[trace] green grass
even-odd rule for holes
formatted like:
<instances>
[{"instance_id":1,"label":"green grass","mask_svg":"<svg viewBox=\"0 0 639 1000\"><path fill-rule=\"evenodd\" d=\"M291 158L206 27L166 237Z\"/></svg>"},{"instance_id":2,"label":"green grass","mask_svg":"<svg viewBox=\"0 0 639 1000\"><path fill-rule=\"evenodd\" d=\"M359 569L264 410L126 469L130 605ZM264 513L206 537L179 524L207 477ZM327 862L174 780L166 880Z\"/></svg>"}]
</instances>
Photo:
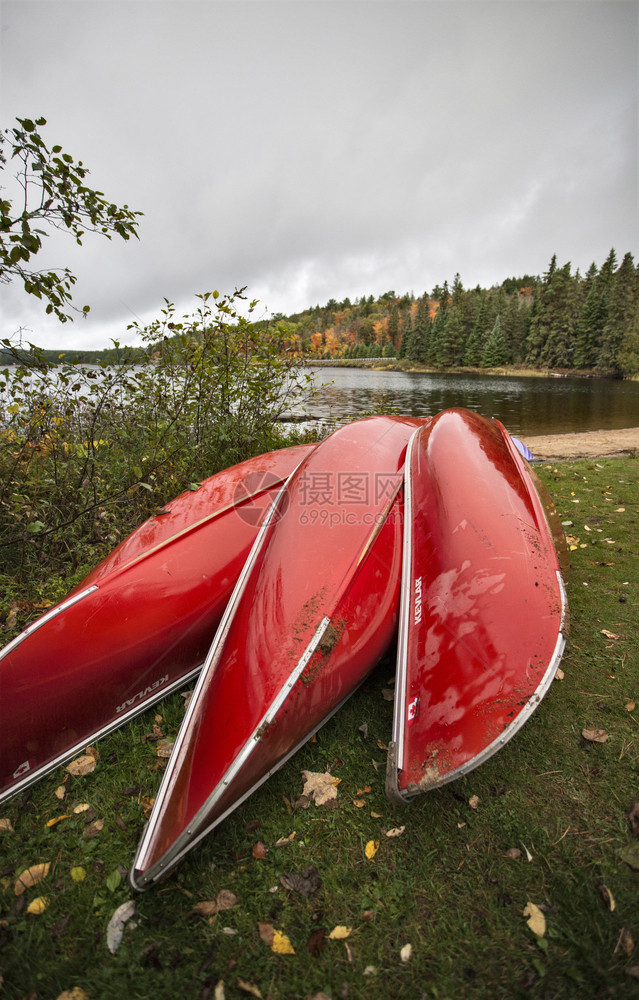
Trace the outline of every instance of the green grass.
<instances>
[{"instance_id":1,"label":"green grass","mask_svg":"<svg viewBox=\"0 0 639 1000\"><path fill-rule=\"evenodd\" d=\"M153 744L144 738L159 713L166 736L175 735L184 709L178 694L98 744L99 762L92 775L69 778L63 802L53 795L66 773L61 769L0 809L16 832L0 834L0 971L4 978L1 1000L55 1000L65 990L80 987L92 1000L212 998L221 979L226 998L248 997L241 980L275 1000L303 999L320 991L336 998L576 998L634 995L639 986L628 970L639 966L638 873L618 853L634 842L627 815L638 796L639 707L639 463L631 458L557 464L540 468L574 544L569 588L571 632L559 679L526 726L502 751L472 774L399 809L384 797L385 749L391 733L392 705L381 696L395 668L390 656L325 728L189 856L166 882L137 896L125 880L144 823L143 796L154 796L161 777ZM301 770L323 771L328 765L339 779L337 807L291 811L291 803L302 790ZM134 897L136 911L114 956L105 947L106 926L117 906ZM308 899L281 886L281 875L315 867L322 884ZM30 865L50 861L49 877L17 898L12 890L17 876ZM235 893L238 905L209 918L192 913L197 901L214 899L223 888ZM258 922L269 923L288 936L296 954L276 955L259 937ZM530 931L522 912L529 900L544 910L548 930L541 940ZM45 829L46 822L83 801L92 808ZM580 734L590 726L608 730L608 743L588 743ZM45 894L49 906L39 917L25 912L29 902ZM336 924L353 928L345 941L326 939ZM629 955L617 944L624 928L637 943ZM94 819L104 819L103 829L90 840L85 833ZM252 856L257 840L269 848L265 859ZM364 846L379 840L379 851L368 861ZM75 883L70 869L84 867L86 879ZM612 912L601 894L604 885L616 902ZM403 963L399 951L410 942L413 956ZM405 825L403 835L388 839L386 830ZM295 839L278 849L275 843L295 831ZM505 855L513 847L523 852L516 860ZM319 940L324 948L311 953L308 944Z\"/></svg>"}]
</instances>

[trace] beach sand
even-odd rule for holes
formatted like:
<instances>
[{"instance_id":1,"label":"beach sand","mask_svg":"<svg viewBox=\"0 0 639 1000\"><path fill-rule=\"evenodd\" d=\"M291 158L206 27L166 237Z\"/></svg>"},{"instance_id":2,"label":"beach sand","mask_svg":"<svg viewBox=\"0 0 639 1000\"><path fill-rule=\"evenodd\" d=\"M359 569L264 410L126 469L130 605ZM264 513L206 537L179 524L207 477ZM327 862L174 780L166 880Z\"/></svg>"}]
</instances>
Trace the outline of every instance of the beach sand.
<instances>
[{"instance_id":1,"label":"beach sand","mask_svg":"<svg viewBox=\"0 0 639 1000\"><path fill-rule=\"evenodd\" d=\"M624 428L626 429L605 430L549 435L530 436L521 438L538 461L553 461L565 459L595 458L600 457L623 455L639 452L639 428Z\"/></svg>"}]
</instances>

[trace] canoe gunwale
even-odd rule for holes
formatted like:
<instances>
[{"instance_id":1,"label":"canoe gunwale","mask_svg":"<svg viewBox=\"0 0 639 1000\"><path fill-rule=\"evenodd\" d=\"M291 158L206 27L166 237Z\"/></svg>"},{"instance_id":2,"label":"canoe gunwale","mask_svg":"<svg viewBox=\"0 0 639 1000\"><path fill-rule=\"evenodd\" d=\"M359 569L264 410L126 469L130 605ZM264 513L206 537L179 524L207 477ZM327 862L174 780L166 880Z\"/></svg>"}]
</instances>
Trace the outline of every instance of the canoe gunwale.
<instances>
[{"instance_id":1,"label":"canoe gunwale","mask_svg":"<svg viewBox=\"0 0 639 1000\"><path fill-rule=\"evenodd\" d=\"M12 640L0 650L0 661L4 658L11 652L17 648L20 644L53 619L91 594L100 589L97 584L93 584L63 601L38 618L29 625Z\"/></svg>"}]
</instances>

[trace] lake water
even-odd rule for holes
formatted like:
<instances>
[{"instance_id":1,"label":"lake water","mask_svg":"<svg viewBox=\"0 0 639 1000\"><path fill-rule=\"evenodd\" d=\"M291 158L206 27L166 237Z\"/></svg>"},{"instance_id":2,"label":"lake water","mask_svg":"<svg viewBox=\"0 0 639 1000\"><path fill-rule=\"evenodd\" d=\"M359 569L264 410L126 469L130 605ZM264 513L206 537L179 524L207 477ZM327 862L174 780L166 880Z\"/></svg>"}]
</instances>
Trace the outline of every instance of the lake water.
<instances>
[{"instance_id":1,"label":"lake water","mask_svg":"<svg viewBox=\"0 0 639 1000\"><path fill-rule=\"evenodd\" d=\"M326 383L309 407L315 417L338 422L356 418L368 412L395 412L416 416L428 416L453 406L462 406L500 420L512 434L529 435L633 427L639 426L639 381L550 377L517 377L474 374L381 372L368 369L320 366L312 369L316 386Z\"/></svg>"}]
</instances>

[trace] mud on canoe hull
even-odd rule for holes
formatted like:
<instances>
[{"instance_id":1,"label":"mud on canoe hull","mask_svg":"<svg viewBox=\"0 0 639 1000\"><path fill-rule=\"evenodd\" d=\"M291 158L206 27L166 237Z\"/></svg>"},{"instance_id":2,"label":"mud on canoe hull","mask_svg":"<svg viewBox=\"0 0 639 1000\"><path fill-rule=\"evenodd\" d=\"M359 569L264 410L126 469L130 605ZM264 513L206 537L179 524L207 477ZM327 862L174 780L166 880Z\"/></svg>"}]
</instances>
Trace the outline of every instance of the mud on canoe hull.
<instances>
[{"instance_id":1,"label":"mud on canoe hull","mask_svg":"<svg viewBox=\"0 0 639 1000\"><path fill-rule=\"evenodd\" d=\"M198 673L261 522L282 482L315 446L287 448L243 462L204 481L197 490L187 492L168 504L165 512L148 520L129 536L62 602L43 615L0 651L0 703L3 711L0 732L0 803L188 681Z\"/></svg>"}]
</instances>

